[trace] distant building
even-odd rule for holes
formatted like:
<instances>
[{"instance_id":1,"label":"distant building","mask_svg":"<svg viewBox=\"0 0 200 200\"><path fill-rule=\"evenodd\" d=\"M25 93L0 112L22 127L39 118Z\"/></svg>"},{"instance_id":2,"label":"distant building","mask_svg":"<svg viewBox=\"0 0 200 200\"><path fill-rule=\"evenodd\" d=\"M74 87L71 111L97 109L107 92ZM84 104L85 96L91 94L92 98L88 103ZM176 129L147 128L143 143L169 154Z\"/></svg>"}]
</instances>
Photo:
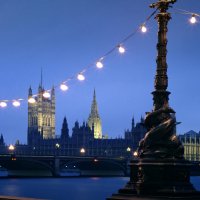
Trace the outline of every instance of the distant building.
<instances>
[{"instance_id":1,"label":"distant building","mask_svg":"<svg viewBox=\"0 0 200 200\"><path fill-rule=\"evenodd\" d=\"M0 140L0 146L4 146L5 144L3 135L1 133Z\"/></svg>"},{"instance_id":2,"label":"distant building","mask_svg":"<svg viewBox=\"0 0 200 200\"><path fill-rule=\"evenodd\" d=\"M145 135L146 131L147 131L144 124L144 120L141 116L141 119L139 123L135 123L137 124L135 126L134 116L132 119L132 123L131 130L127 129L126 131L125 129L125 138L126 140L130 140L134 142L133 143L136 145L134 146L138 146L138 145L140 141Z\"/></svg>"},{"instance_id":3,"label":"distant building","mask_svg":"<svg viewBox=\"0 0 200 200\"><path fill-rule=\"evenodd\" d=\"M28 143L29 145L37 134L41 135L43 139L47 139L54 138L55 136L55 93L54 88L52 88L49 99L43 96L43 95L45 91L41 84L40 84L38 89L38 93L36 97L35 98L35 103L28 103ZM33 94L32 95L32 90L30 86L29 91L28 98L31 98Z\"/></svg>"},{"instance_id":4,"label":"distant building","mask_svg":"<svg viewBox=\"0 0 200 200\"><path fill-rule=\"evenodd\" d=\"M88 122L83 122L81 126L77 120L72 129L72 133L70 136L67 120L64 116L60 136L55 137L55 96L54 87L51 91L51 97L47 98L43 97L44 89L39 85L37 97L35 97L35 103L28 103L28 145L22 145L18 142L15 146L15 154L38 155L50 155L85 156L92 156L96 157L100 156L107 157L131 157L138 146L139 141L141 140L144 135L146 131L142 117L140 122L135 124L132 118L132 127L130 131L126 130L124 134L124 138L107 139L108 137L103 137L102 134L101 120L98 111L95 90L94 92L90 116L89 114ZM29 90L29 99L33 96L31 87ZM6 148L7 149L5 145L3 145L0 152L5 152ZM2 135L0 138L0 144L4 143Z\"/></svg>"},{"instance_id":5,"label":"distant building","mask_svg":"<svg viewBox=\"0 0 200 200\"><path fill-rule=\"evenodd\" d=\"M6 148L3 135L1 133L0 140L0 154L2 154L6 153Z\"/></svg>"},{"instance_id":6,"label":"distant building","mask_svg":"<svg viewBox=\"0 0 200 200\"><path fill-rule=\"evenodd\" d=\"M61 139L65 139L69 138L69 132L68 125L66 117L64 117L64 118L61 131Z\"/></svg>"},{"instance_id":7,"label":"distant building","mask_svg":"<svg viewBox=\"0 0 200 200\"><path fill-rule=\"evenodd\" d=\"M87 122L91 130L92 130L92 129L94 125L94 138L99 139L97 138L102 138L102 126L100 117L98 112L98 108L96 98L96 94L94 89L93 101L92 102L91 108L91 112L88 119L88 122Z\"/></svg>"},{"instance_id":8,"label":"distant building","mask_svg":"<svg viewBox=\"0 0 200 200\"><path fill-rule=\"evenodd\" d=\"M182 143L184 147L184 156L186 160L195 161L200 161L200 133L198 133L192 130L190 130L190 131L182 135L179 135L179 138Z\"/></svg>"}]
</instances>

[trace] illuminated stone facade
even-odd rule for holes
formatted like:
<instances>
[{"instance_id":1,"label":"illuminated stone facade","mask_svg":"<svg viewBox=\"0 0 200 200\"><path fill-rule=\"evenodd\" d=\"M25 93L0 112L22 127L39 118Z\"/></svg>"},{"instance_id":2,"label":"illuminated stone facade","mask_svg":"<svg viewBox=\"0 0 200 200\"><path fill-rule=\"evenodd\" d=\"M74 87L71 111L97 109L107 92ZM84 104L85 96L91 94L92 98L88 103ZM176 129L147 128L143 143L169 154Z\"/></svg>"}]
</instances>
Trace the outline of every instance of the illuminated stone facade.
<instances>
[{"instance_id":1,"label":"illuminated stone facade","mask_svg":"<svg viewBox=\"0 0 200 200\"><path fill-rule=\"evenodd\" d=\"M102 137L102 129L101 120L98 112L98 108L96 98L96 94L94 89L93 102L92 100L91 112L88 119L88 124L91 130L93 130L94 127L94 138L97 139L99 138L100 140Z\"/></svg>"},{"instance_id":2,"label":"illuminated stone facade","mask_svg":"<svg viewBox=\"0 0 200 200\"><path fill-rule=\"evenodd\" d=\"M195 131L192 130L182 135L179 135L179 137L184 147L184 156L186 160L195 161L200 161L200 133L195 132Z\"/></svg>"},{"instance_id":3,"label":"illuminated stone facade","mask_svg":"<svg viewBox=\"0 0 200 200\"><path fill-rule=\"evenodd\" d=\"M36 102L34 103L28 103L28 143L33 140L34 137L35 139L35 134L39 134L41 135L43 139L47 139L54 138L55 136L55 92L53 87L51 91L51 95L48 99L43 97L44 90L41 85L40 85L38 89L38 94L35 98ZM30 87L28 98L32 97L32 90Z\"/></svg>"}]
</instances>

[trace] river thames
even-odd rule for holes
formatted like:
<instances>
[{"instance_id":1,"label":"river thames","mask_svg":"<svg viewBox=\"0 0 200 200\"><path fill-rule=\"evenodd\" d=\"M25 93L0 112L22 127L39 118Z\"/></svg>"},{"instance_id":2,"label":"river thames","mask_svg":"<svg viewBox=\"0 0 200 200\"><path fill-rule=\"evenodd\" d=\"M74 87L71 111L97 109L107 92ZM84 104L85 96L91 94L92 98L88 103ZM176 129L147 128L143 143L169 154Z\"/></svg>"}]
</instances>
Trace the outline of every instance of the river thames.
<instances>
[{"instance_id":1,"label":"river thames","mask_svg":"<svg viewBox=\"0 0 200 200\"><path fill-rule=\"evenodd\" d=\"M20 179L12 178L4 178L0 179L0 195L4 195L24 197L28 197L44 199L58 200L79 200L77 199L86 200L105 200L105 198L111 196L111 194L117 192L117 190L121 188L126 184L129 179L128 177L114 177L104 178L92 177L90 178L18 178ZM197 190L200 190L200 177L191 177L191 181L194 185Z\"/></svg>"}]
</instances>

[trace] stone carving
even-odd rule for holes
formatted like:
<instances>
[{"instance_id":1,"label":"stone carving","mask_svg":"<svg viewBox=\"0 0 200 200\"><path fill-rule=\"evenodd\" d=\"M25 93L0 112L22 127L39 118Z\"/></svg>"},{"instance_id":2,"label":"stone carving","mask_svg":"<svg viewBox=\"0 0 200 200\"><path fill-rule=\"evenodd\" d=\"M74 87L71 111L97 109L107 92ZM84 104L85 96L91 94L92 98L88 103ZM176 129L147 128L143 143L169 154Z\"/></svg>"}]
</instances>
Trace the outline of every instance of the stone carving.
<instances>
[{"instance_id":1,"label":"stone carving","mask_svg":"<svg viewBox=\"0 0 200 200\"><path fill-rule=\"evenodd\" d=\"M183 158L184 150L184 149L181 143L175 133L177 124L175 116L175 111L171 108L167 106L166 106L154 111L147 113L144 123L147 129L147 132L145 136L140 142L138 150L138 154L140 158Z\"/></svg>"}]
</instances>

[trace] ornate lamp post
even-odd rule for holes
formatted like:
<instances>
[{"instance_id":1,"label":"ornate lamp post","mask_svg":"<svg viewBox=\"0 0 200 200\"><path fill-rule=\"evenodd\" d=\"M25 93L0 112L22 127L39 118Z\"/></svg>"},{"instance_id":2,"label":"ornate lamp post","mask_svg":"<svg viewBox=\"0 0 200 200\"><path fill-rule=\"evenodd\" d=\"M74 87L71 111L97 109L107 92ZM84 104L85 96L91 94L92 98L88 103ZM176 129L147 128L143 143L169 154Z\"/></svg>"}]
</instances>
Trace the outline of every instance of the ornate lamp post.
<instances>
[{"instance_id":1,"label":"ornate lamp post","mask_svg":"<svg viewBox=\"0 0 200 200\"><path fill-rule=\"evenodd\" d=\"M119 194L113 196L108 200L121 199L131 199L130 194L132 194L134 200L134 195L145 196L151 196L151 198L156 199L159 195L160 199L164 199L167 197L172 197L176 196L182 199L200 199L200 193L195 190L190 182L190 165L189 161L184 160L183 153L184 155L184 149L176 134L176 127L177 123L175 117L175 111L169 107L169 91L167 91L168 84L167 69L167 63L166 59L167 55L167 25L172 16L167 12L170 6L176 2L176 0L158 0L157 2L150 5L151 8L155 8L159 11L155 18L158 22L158 32L157 55L156 61L157 65L155 80L154 85L155 91L152 92L153 96L153 111L147 113L144 123L147 129L147 132L145 136L140 142L138 150L138 160L132 160L130 165L131 169L130 180L124 188L119 190Z\"/></svg>"},{"instance_id":2,"label":"ornate lamp post","mask_svg":"<svg viewBox=\"0 0 200 200\"><path fill-rule=\"evenodd\" d=\"M143 139L140 143L138 152L139 154L139 158L177 158L182 159L183 157L184 150L175 133L176 127L175 111L169 107L169 96L170 92L166 90L168 86L167 67L167 63L166 59L167 53L167 26L168 22L171 18L170 13L166 12L170 6L170 4L174 4L177 0L160 0L155 3L150 5L151 8L157 8L160 12L156 16L158 23L158 36L157 51L158 53L156 61L157 65L155 80L154 85L155 89L156 90L152 92L153 96L153 103L154 107L152 112L148 112L145 119L145 125L148 131Z\"/></svg>"}]
</instances>

